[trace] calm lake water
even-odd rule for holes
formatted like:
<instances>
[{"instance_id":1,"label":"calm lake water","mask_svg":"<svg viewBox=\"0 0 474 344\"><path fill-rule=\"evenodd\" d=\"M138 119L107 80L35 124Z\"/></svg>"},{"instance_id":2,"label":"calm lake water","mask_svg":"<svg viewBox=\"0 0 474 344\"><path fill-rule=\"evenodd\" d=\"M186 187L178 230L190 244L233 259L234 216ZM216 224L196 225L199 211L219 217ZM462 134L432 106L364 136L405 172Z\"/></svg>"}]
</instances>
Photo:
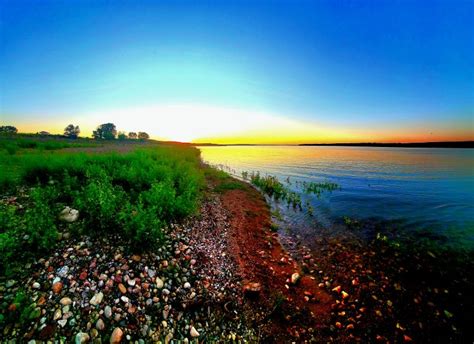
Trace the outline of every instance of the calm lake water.
<instances>
[{"instance_id":1,"label":"calm lake water","mask_svg":"<svg viewBox=\"0 0 474 344\"><path fill-rule=\"evenodd\" d=\"M286 222L294 227L309 229L323 226L328 228L342 222L344 216L363 221L385 221L397 224L401 230L418 230L429 231L446 236L450 240L458 240L474 247L474 149L344 147L250 146L228 146L226 147L200 147L203 160L213 165L223 165L231 169L232 174L240 176L242 171L255 172L277 176L283 182L289 177L293 183L289 185L294 191L301 192L303 203L309 202L314 209L314 216L309 216L307 212L294 211L281 204L272 204L282 211ZM295 187L295 180L317 182L330 181L338 184L342 189L323 194L319 199L315 196L303 194L300 188Z\"/></svg>"}]
</instances>

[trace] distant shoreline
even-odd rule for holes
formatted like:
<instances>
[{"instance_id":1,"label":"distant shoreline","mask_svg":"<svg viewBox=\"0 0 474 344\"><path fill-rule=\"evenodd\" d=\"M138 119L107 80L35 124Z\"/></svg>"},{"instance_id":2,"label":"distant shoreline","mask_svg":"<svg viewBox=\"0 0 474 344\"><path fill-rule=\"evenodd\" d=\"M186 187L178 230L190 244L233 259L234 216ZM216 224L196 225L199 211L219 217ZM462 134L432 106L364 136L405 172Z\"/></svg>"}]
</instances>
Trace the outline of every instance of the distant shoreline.
<instances>
[{"instance_id":1,"label":"distant shoreline","mask_svg":"<svg viewBox=\"0 0 474 344\"><path fill-rule=\"evenodd\" d=\"M444 142L430 142L408 143L372 143L368 142L364 143L317 143L289 144L225 144L203 143L191 143L191 145L196 146L204 146L209 147L216 146L220 147L221 146L338 146L361 147L389 147L412 148L474 148L474 141L448 141Z\"/></svg>"}]
</instances>

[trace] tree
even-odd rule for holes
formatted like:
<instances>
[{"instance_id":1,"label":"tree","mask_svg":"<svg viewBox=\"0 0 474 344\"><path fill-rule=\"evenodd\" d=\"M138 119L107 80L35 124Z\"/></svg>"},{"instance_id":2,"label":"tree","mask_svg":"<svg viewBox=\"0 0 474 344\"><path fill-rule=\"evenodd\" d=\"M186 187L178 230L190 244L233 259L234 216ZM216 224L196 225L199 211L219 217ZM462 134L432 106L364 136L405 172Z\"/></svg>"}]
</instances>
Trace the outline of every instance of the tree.
<instances>
[{"instance_id":1,"label":"tree","mask_svg":"<svg viewBox=\"0 0 474 344\"><path fill-rule=\"evenodd\" d=\"M12 126L0 126L0 134L16 134L18 131L16 127Z\"/></svg>"},{"instance_id":2,"label":"tree","mask_svg":"<svg viewBox=\"0 0 474 344\"><path fill-rule=\"evenodd\" d=\"M142 140L146 140L149 139L149 135L145 132L139 132L138 134L138 138Z\"/></svg>"},{"instance_id":3,"label":"tree","mask_svg":"<svg viewBox=\"0 0 474 344\"><path fill-rule=\"evenodd\" d=\"M99 126L98 126L96 130L92 133L93 138L97 139L112 140L116 138L117 134L116 126L112 123L106 123Z\"/></svg>"},{"instance_id":4,"label":"tree","mask_svg":"<svg viewBox=\"0 0 474 344\"><path fill-rule=\"evenodd\" d=\"M65 136L69 138L75 139L79 136L80 130L79 126L74 126L73 124L69 124L64 130L64 136Z\"/></svg>"},{"instance_id":5,"label":"tree","mask_svg":"<svg viewBox=\"0 0 474 344\"><path fill-rule=\"evenodd\" d=\"M122 140L122 141L127 139L127 137L126 133L121 131L122 132L119 132L118 136L118 140Z\"/></svg>"},{"instance_id":6,"label":"tree","mask_svg":"<svg viewBox=\"0 0 474 344\"><path fill-rule=\"evenodd\" d=\"M128 137L130 139L137 139L137 137L138 137L136 132L129 132Z\"/></svg>"}]
</instances>

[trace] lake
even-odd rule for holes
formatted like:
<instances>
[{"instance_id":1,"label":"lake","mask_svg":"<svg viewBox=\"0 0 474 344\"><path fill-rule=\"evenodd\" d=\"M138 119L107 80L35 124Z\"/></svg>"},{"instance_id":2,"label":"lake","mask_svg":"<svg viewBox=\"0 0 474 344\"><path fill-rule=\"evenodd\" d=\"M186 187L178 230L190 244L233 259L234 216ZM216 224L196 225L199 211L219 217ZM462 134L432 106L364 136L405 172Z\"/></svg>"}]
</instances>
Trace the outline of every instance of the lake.
<instances>
[{"instance_id":1,"label":"lake","mask_svg":"<svg viewBox=\"0 0 474 344\"><path fill-rule=\"evenodd\" d=\"M306 211L296 211L282 204L273 202L272 206L283 214L284 222L294 230L315 235L317 228L330 230L343 222L344 217L364 222L396 224L399 231L431 233L439 234L450 241L458 241L473 247L474 243L474 149L417 148L354 147L318 146L309 147L287 146L215 146L213 147L199 147L202 153L202 159L212 165L220 165L236 176L241 176L242 171L255 172L276 176L293 190L300 193L304 204L310 204L314 211L312 217ZM339 190L324 193L320 198L303 193L301 189L296 187L297 182L333 182L341 186ZM291 184L286 184L288 176Z\"/></svg>"}]
</instances>

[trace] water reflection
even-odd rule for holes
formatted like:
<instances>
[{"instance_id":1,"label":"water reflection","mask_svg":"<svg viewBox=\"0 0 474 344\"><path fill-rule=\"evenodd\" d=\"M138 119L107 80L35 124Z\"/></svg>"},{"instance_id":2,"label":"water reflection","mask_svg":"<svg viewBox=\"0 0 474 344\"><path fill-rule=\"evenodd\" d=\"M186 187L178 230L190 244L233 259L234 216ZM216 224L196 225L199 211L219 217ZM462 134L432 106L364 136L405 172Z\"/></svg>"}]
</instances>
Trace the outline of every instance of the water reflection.
<instances>
[{"instance_id":1,"label":"water reflection","mask_svg":"<svg viewBox=\"0 0 474 344\"><path fill-rule=\"evenodd\" d=\"M277 205L283 213L288 223L298 228L316 228L315 224L331 227L345 216L360 219L373 219L402 222L404 227L428 229L454 236L451 232L463 232L464 239L473 240L474 227L474 151L470 149L385 148L376 147L306 147L284 146L230 146L226 147L200 147L204 161L214 164L221 164L231 167L239 176L242 171L255 171L278 176L283 182L288 176L293 180L318 182L327 181L338 183L343 190L332 193L325 193L320 199L302 194L303 203L309 202L314 210L313 218L304 212L296 212L286 209L284 205Z\"/></svg>"}]
</instances>

